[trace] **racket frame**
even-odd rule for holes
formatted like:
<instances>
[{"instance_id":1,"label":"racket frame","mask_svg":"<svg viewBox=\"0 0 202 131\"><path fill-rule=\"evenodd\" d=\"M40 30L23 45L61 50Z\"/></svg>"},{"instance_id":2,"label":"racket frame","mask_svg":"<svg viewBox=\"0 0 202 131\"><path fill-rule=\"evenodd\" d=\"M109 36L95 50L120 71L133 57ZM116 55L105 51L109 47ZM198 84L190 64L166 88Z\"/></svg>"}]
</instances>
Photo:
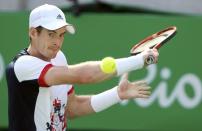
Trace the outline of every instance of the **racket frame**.
<instances>
[{"instance_id":1,"label":"racket frame","mask_svg":"<svg viewBox=\"0 0 202 131\"><path fill-rule=\"evenodd\" d=\"M131 48L130 53L132 55L136 55L142 52L138 52L134 53L134 50L138 48L140 46L146 42L151 40L162 34L167 31L172 30L173 30L173 32L169 37L165 39L161 42L154 45L150 47L150 49L155 48L158 50L158 49L171 39L176 35L177 31L177 27L176 26L173 26L169 27L154 34L149 36L135 45Z\"/></svg>"}]
</instances>

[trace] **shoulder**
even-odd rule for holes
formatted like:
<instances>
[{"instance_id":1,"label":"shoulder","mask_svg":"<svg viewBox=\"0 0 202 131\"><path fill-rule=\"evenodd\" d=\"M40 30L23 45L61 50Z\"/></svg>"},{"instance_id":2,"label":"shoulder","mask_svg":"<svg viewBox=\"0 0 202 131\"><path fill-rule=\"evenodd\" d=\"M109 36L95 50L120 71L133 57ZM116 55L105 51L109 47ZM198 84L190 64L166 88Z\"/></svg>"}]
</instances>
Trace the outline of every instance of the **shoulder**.
<instances>
[{"instance_id":1,"label":"shoulder","mask_svg":"<svg viewBox=\"0 0 202 131\"><path fill-rule=\"evenodd\" d=\"M67 61L66 57L62 51L60 50L57 54L55 58L51 60L51 63L54 65L58 66L62 66L67 65Z\"/></svg>"},{"instance_id":2,"label":"shoulder","mask_svg":"<svg viewBox=\"0 0 202 131\"><path fill-rule=\"evenodd\" d=\"M19 81L25 80L30 78L31 77L37 77L39 76L41 71L43 70L46 65L50 64L51 63L40 59L39 58L28 55L24 55L24 56L19 57L16 61L14 65L14 71Z\"/></svg>"},{"instance_id":3,"label":"shoulder","mask_svg":"<svg viewBox=\"0 0 202 131\"><path fill-rule=\"evenodd\" d=\"M25 55L20 57L16 60L14 67L17 68L21 68L25 69L29 67L33 67L31 68L35 67L48 64L49 62L43 60L36 57L34 57L29 55Z\"/></svg>"}]
</instances>

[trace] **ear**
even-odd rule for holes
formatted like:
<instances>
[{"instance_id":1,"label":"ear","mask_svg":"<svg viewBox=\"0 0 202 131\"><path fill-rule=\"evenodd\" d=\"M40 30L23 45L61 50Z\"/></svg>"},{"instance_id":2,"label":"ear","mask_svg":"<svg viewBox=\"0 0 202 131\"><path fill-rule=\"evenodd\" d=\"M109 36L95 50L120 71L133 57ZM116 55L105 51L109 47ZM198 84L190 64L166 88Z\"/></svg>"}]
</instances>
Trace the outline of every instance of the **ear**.
<instances>
[{"instance_id":1,"label":"ear","mask_svg":"<svg viewBox=\"0 0 202 131\"><path fill-rule=\"evenodd\" d=\"M29 27L29 37L32 39L36 38L37 34L37 30L35 28L31 27L30 29Z\"/></svg>"}]
</instances>

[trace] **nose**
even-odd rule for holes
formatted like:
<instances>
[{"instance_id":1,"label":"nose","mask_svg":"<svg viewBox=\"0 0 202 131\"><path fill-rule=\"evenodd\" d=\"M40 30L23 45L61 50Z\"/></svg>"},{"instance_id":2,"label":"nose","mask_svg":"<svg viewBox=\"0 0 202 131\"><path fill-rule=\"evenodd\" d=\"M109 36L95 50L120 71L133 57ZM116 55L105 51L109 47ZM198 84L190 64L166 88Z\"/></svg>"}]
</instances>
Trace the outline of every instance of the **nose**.
<instances>
[{"instance_id":1,"label":"nose","mask_svg":"<svg viewBox=\"0 0 202 131\"><path fill-rule=\"evenodd\" d=\"M61 45L62 41L63 40L59 37L56 37L58 38L55 38L54 43L54 45L59 46Z\"/></svg>"}]
</instances>

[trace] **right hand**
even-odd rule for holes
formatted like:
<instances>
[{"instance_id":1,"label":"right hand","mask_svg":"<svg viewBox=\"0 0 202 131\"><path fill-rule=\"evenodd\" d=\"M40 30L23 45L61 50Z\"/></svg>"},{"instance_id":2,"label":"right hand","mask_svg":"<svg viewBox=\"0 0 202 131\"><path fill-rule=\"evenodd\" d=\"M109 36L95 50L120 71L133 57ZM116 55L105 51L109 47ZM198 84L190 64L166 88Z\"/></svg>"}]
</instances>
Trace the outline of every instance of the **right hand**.
<instances>
[{"instance_id":1,"label":"right hand","mask_svg":"<svg viewBox=\"0 0 202 131\"><path fill-rule=\"evenodd\" d=\"M153 48L154 49L149 49L149 48L145 50L140 54L143 54L143 58L145 63L144 65L147 65L145 66L156 63L158 62L158 58L159 54L157 49ZM153 59L150 63L148 62L146 61L148 61L151 56Z\"/></svg>"},{"instance_id":2,"label":"right hand","mask_svg":"<svg viewBox=\"0 0 202 131\"><path fill-rule=\"evenodd\" d=\"M118 94L121 100L127 99L142 98L148 98L150 96L151 92L149 90L150 88L146 81L136 81L132 82L128 81L128 73L125 73L125 74L121 76L121 79L119 83L117 91L118 91Z\"/></svg>"}]
</instances>

